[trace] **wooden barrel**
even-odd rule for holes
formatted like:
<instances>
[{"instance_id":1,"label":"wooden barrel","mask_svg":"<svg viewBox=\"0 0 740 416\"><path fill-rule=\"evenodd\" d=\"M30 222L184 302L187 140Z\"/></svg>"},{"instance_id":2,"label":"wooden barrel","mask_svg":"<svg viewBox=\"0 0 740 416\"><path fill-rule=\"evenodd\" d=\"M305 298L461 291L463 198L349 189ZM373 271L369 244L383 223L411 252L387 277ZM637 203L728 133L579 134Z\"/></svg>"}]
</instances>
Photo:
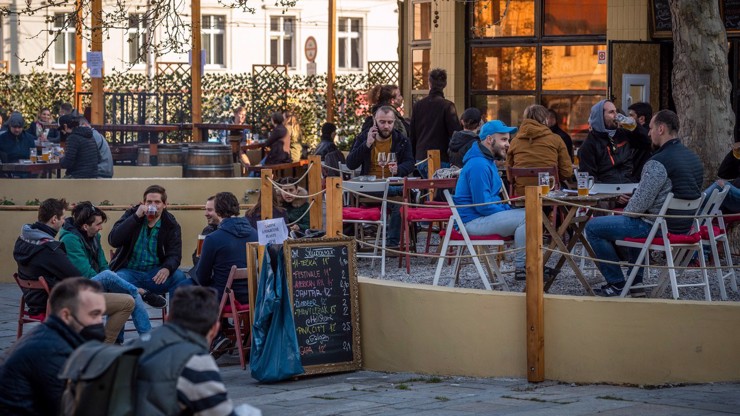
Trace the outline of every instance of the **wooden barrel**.
<instances>
[{"instance_id":1,"label":"wooden barrel","mask_svg":"<svg viewBox=\"0 0 740 416\"><path fill-rule=\"evenodd\" d=\"M183 155L182 144L178 143L174 143L170 144L158 144L158 166L179 166L183 165L184 157ZM137 164L139 166L150 166L150 150L148 144L139 145Z\"/></svg>"},{"instance_id":2,"label":"wooden barrel","mask_svg":"<svg viewBox=\"0 0 740 416\"><path fill-rule=\"evenodd\" d=\"M191 144L188 151L187 162L185 170L185 177L233 177L233 169L231 147L227 145L211 144Z\"/></svg>"}]
</instances>

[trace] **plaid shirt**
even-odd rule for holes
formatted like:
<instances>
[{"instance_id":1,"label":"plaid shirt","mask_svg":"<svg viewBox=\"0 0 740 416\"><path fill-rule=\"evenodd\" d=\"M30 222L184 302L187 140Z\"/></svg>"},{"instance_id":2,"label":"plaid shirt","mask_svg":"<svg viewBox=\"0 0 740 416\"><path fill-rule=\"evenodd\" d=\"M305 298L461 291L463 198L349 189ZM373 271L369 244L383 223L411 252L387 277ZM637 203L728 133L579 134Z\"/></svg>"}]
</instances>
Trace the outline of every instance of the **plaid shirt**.
<instances>
[{"instance_id":1,"label":"plaid shirt","mask_svg":"<svg viewBox=\"0 0 740 416\"><path fill-rule=\"evenodd\" d=\"M157 253L157 243L161 222L161 217L151 229L146 221L142 225L142 229L134 245L132 254L126 267L138 271L148 271L160 265L160 262Z\"/></svg>"}]
</instances>

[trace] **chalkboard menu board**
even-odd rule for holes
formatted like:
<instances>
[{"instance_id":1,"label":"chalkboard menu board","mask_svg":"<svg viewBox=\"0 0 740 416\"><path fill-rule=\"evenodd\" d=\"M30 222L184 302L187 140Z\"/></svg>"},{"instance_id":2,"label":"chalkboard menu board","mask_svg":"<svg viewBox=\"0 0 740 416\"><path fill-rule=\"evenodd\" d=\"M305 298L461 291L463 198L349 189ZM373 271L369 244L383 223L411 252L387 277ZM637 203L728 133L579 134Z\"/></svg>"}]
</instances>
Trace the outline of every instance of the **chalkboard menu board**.
<instances>
[{"instance_id":1,"label":"chalkboard menu board","mask_svg":"<svg viewBox=\"0 0 740 416\"><path fill-rule=\"evenodd\" d=\"M660 34L657 32L662 32L670 37L672 28L671 13L668 0L653 0L652 5L653 28L656 35Z\"/></svg>"},{"instance_id":2,"label":"chalkboard menu board","mask_svg":"<svg viewBox=\"0 0 740 416\"><path fill-rule=\"evenodd\" d=\"M722 9L724 24L727 31L740 31L740 0L724 0L722 3Z\"/></svg>"},{"instance_id":3,"label":"chalkboard menu board","mask_svg":"<svg viewBox=\"0 0 740 416\"><path fill-rule=\"evenodd\" d=\"M360 369L361 363L358 293L356 273L356 259L354 251L354 241L350 238L332 238L328 239L311 239L289 240L283 244L286 264L286 273L290 291L298 342L302 363L307 374L311 374L353 370Z\"/></svg>"}]
</instances>

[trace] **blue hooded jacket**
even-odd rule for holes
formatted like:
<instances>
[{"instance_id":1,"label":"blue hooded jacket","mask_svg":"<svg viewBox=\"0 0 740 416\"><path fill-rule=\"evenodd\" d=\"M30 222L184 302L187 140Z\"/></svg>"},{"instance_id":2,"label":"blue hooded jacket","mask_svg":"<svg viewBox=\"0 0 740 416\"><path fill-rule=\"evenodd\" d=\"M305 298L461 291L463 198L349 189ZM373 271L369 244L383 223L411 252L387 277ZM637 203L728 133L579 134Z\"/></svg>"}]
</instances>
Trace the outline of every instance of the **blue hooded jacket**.
<instances>
[{"instance_id":1,"label":"blue hooded jacket","mask_svg":"<svg viewBox=\"0 0 740 416\"><path fill-rule=\"evenodd\" d=\"M476 204L501 200L500 194L503 184L494 161L493 155L479 142L473 145L463 158L464 165L457 183L454 198L455 205ZM480 217L487 216L511 209L509 204L489 204L458 209L462 222L466 223Z\"/></svg>"},{"instance_id":2,"label":"blue hooded jacket","mask_svg":"<svg viewBox=\"0 0 740 416\"><path fill-rule=\"evenodd\" d=\"M203 243L202 251L195 275L199 284L212 287L218 291L219 301L221 300L231 267L235 265L239 268L246 268L246 242L256 242L258 238L257 232L245 217L230 217L222 220L217 230L207 235ZM237 301L244 304L248 303L247 281L234 282L233 288Z\"/></svg>"}]
</instances>

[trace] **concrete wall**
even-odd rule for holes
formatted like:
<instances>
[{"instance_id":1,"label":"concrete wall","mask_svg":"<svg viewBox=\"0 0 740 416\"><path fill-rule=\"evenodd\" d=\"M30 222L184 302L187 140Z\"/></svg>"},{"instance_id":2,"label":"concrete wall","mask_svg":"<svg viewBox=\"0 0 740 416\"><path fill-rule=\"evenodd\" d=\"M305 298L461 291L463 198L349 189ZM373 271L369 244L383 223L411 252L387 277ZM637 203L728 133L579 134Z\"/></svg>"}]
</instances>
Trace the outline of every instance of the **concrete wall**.
<instances>
[{"instance_id":1,"label":"concrete wall","mask_svg":"<svg viewBox=\"0 0 740 416\"><path fill-rule=\"evenodd\" d=\"M202 209L185 209L177 205L203 205L208 197L218 192L227 191L234 193L242 203L255 204L259 193L247 193L247 190L259 189L260 182L259 178L228 178L224 179L212 178L135 178L117 179L104 179L53 180L45 179L0 179L0 198L12 199L18 206L35 199L58 198L64 197L71 202L89 200L96 204L106 200L112 204L119 206L126 206L141 202L145 188L152 184L159 184L167 189L169 209L176 217L182 228L183 242L183 266L192 266L191 255L195 248L197 236L206 224ZM16 263L11 255L22 224L33 223L36 219L36 208L3 207L0 211L0 282L12 282L12 275L16 270ZM106 254L109 249L107 242L108 231L123 213L123 208L103 208L109 217L102 233Z\"/></svg>"},{"instance_id":2,"label":"concrete wall","mask_svg":"<svg viewBox=\"0 0 740 416\"><path fill-rule=\"evenodd\" d=\"M737 358L740 340L740 304L734 303L602 298L545 295L545 378L554 380L590 383L602 382L643 384L688 383L740 380L740 362ZM370 370L484 377L526 377L525 294L433 287L359 278L363 367Z\"/></svg>"}]
</instances>

